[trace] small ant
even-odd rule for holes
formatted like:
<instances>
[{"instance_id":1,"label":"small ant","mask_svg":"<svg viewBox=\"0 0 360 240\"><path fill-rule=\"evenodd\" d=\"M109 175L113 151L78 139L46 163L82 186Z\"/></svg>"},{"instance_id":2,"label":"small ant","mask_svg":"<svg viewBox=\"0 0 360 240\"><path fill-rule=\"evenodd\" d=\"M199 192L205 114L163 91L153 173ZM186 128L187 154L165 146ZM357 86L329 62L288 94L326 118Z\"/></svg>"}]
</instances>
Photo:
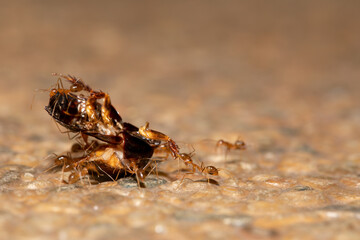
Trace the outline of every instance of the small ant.
<instances>
[{"instance_id":1,"label":"small ant","mask_svg":"<svg viewBox=\"0 0 360 240\"><path fill-rule=\"evenodd\" d=\"M195 173L196 171L196 170L202 173L208 174L211 175L218 175L218 171L216 167L212 166L204 166L202 161L200 166L194 163L192 159L193 155L192 153L188 154L189 153L181 153L180 152L179 157L184 161L185 165L191 165L192 167L192 172Z\"/></svg>"},{"instance_id":2,"label":"small ant","mask_svg":"<svg viewBox=\"0 0 360 240\"><path fill-rule=\"evenodd\" d=\"M195 163L194 163L192 159L193 155L192 153L188 154L189 153L181 153L179 152L179 148L175 142L168 136L160 132L153 130L149 129L149 124L147 121L146 124L138 129L141 136L156 140L166 141L167 145L167 146L170 150L175 160L176 158L181 159L184 163L187 166L191 165L192 167L192 172L196 172L196 170L202 173L213 175L218 175L217 169L215 167L211 166L203 167L202 165L200 166Z\"/></svg>"},{"instance_id":3,"label":"small ant","mask_svg":"<svg viewBox=\"0 0 360 240\"><path fill-rule=\"evenodd\" d=\"M186 166L191 165L192 167L191 172L188 172L184 174L182 178L179 185L180 186L184 179L186 175L191 174L195 174L196 172L200 172L201 174L205 174L206 176L210 175L214 176L218 176L219 172L219 171L216 167L212 166L205 166L203 162L202 161L200 166L193 162L192 157L193 157L193 153L187 154L189 153L180 153L179 156L184 162L184 163ZM207 177L209 183L211 182L209 177Z\"/></svg>"},{"instance_id":4,"label":"small ant","mask_svg":"<svg viewBox=\"0 0 360 240\"><path fill-rule=\"evenodd\" d=\"M225 146L228 151L231 150L244 150L246 149L246 145L244 141L240 140L236 140L234 144L228 142L224 140L220 139L217 143L216 146L217 148L221 146Z\"/></svg>"},{"instance_id":5,"label":"small ant","mask_svg":"<svg viewBox=\"0 0 360 240\"><path fill-rule=\"evenodd\" d=\"M225 160L226 162L228 152L232 150L245 150L247 147L244 141L240 140L236 140L234 144L231 143L221 139L216 143L216 147L218 150L221 146L224 150L225 148Z\"/></svg>"}]
</instances>

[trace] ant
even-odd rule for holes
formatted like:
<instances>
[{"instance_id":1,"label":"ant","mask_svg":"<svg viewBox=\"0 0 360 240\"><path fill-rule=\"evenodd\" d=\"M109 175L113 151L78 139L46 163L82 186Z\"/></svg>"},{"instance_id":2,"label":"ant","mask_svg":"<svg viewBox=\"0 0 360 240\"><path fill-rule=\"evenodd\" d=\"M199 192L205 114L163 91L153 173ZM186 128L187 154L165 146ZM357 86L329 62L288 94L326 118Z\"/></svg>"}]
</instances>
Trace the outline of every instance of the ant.
<instances>
[{"instance_id":1,"label":"ant","mask_svg":"<svg viewBox=\"0 0 360 240\"><path fill-rule=\"evenodd\" d=\"M191 165L192 167L192 172L195 172L197 170L202 173L204 173L212 175L218 175L217 169L215 167L211 166L204 167L200 166L195 163L194 163L192 159L193 155L192 153L188 154L189 153L181 153L179 152L179 148L175 142L168 136L160 132L150 129L149 128L149 124L147 121L146 124L143 126L139 128L139 134L143 136L152 139L161 140L166 142L166 147L168 147L171 152L172 156L173 154L174 159L181 159L184 163L187 166Z\"/></svg>"},{"instance_id":2,"label":"ant","mask_svg":"<svg viewBox=\"0 0 360 240\"><path fill-rule=\"evenodd\" d=\"M241 140L236 140L234 144L228 142L224 140L220 139L217 143L216 146L217 148L221 146L225 146L228 151L231 150L242 150L246 149L246 143Z\"/></svg>"},{"instance_id":3,"label":"ant","mask_svg":"<svg viewBox=\"0 0 360 240\"><path fill-rule=\"evenodd\" d=\"M184 175L181 180L179 186L181 185L187 174L194 174L197 172L199 172L207 177L207 182L209 183L216 184L218 185L217 181L210 178L209 176L219 176L219 172L222 171L226 173L235 183L236 184L238 184L237 181L229 171L225 169L216 167L211 165L206 166L202 161L200 165L195 164L192 159L193 155L193 153L188 154L186 153L182 153L180 154L186 164L189 164L193 165L193 169L189 172Z\"/></svg>"},{"instance_id":4,"label":"ant","mask_svg":"<svg viewBox=\"0 0 360 240\"><path fill-rule=\"evenodd\" d=\"M191 168L190 172L185 173L182 178L179 185L180 186L185 178L186 175L190 174L194 174L197 172L199 172L206 175L207 176L209 175L218 176L219 172L219 171L216 167L212 166L205 166L203 162L202 161L200 167L198 164L194 163L192 159L194 154L193 153L180 153L179 156L184 162L184 163L186 166L190 165L192 166L192 170ZM208 183L210 183L210 179L211 178L207 177L208 181Z\"/></svg>"},{"instance_id":5,"label":"ant","mask_svg":"<svg viewBox=\"0 0 360 240\"><path fill-rule=\"evenodd\" d=\"M231 150L245 150L247 147L244 141L240 140L236 140L235 143L231 143L221 139L216 143L216 147L218 150L221 146L224 150L225 148L225 160L226 160L228 152Z\"/></svg>"},{"instance_id":6,"label":"ant","mask_svg":"<svg viewBox=\"0 0 360 240\"><path fill-rule=\"evenodd\" d=\"M192 159L193 155L192 153L188 154L189 153L180 153L180 158L184 161L185 165L191 165L192 167L192 173L195 173L196 171L207 174L217 176L218 174L218 170L216 167L212 166L204 166L203 162L202 161L200 166L194 163Z\"/></svg>"}]
</instances>

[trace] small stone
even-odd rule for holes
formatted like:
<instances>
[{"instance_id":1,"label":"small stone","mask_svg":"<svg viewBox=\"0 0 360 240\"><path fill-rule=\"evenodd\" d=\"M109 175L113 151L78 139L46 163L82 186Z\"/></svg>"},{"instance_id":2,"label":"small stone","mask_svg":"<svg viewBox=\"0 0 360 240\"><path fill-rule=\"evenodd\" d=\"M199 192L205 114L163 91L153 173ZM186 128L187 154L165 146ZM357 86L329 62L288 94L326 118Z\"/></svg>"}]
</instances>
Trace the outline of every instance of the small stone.
<instances>
[{"instance_id":1,"label":"small stone","mask_svg":"<svg viewBox=\"0 0 360 240\"><path fill-rule=\"evenodd\" d=\"M27 172L22 175L22 180L26 182L33 181L34 181L35 178L33 174Z\"/></svg>"}]
</instances>

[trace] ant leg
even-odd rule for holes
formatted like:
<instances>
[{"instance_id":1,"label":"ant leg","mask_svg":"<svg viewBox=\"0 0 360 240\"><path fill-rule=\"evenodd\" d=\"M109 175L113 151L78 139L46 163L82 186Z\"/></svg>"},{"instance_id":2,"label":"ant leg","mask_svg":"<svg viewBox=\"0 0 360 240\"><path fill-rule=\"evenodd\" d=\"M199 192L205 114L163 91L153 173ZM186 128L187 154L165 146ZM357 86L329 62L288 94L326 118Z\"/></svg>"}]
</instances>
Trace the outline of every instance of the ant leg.
<instances>
[{"instance_id":1,"label":"ant leg","mask_svg":"<svg viewBox=\"0 0 360 240\"><path fill-rule=\"evenodd\" d=\"M85 143L85 149L87 145L88 147L88 141L87 141L88 139L88 135L83 133L84 132L80 132L80 136L83 140Z\"/></svg>"},{"instance_id":2,"label":"ant leg","mask_svg":"<svg viewBox=\"0 0 360 240\"><path fill-rule=\"evenodd\" d=\"M97 165L93 167L96 168L96 170L97 173L100 177L100 174L98 170L97 170L98 169L107 176L114 182L116 182L116 180L108 173L104 170L98 165L96 164Z\"/></svg>"},{"instance_id":3,"label":"ant leg","mask_svg":"<svg viewBox=\"0 0 360 240\"><path fill-rule=\"evenodd\" d=\"M56 87L56 89L60 90L58 89L64 89L64 87L60 76L57 80ZM55 76L54 74L53 76Z\"/></svg>"},{"instance_id":4,"label":"ant leg","mask_svg":"<svg viewBox=\"0 0 360 240\"><path fill-rule=\"evenodd\" d=\"M143 187L147 187L146 186L144 182L145 178L144 171L142 169L136 168L135 171L136 178L138 185L139 188Z\"/></svg>"},{"instance_id":5,"label":"ant leg","mask_svg":"<svg viewBox=\"0 0 360 240\"><path fill-rule=\"evenodd\" d=\"M142 170L145 174L145 171L146 173L146 176L144 176L144 178L146 177L151 174L154 170L155 168L155 173L158 181L158 172L157 163L155 159L150 159L147 163L142 169ZM146 171L150 166L151 167L153 168L149 169L151 170L147 172ZM153 166L152 163L155 162L155 165Z\"/></svg>"},{"instance_id":6,"label":"ant leg","mask_svg":"<svg viewBox=\"0 0 360 240\"><path fill-rule=\"evenodd\" d=\"M86 167L81 167L81 169L78 174L79 178L81 182L81 184L84 184L83 179L83 178L88 172Z\"/></svg>"},{"instance_id":7,"label":"ant leg","mask_svg":"<svg viewBox=\"0 0 360 240\"><path fill-rule=\"evenodd\" d=\"M230 171L227 170L222 168L218 168L217 171L220 172L220 171L225 172L227 176L231 178L234 183L237 185L235 186L239 186L239 182Z\"/></svg>"},{"instance_id":8,"label":"ant leg","mask_svg":"<svg viewBox=\"0 0 360 240\"><path fill-rule=\"evenodd\" d=\"M115 181L118 180L119 176L121 172L121 170L117 170L117 174L115 178Z\"/></svg>"},{"instance_id":9,"label":"ant leg","mask_svg":"<svg viewBox=\"0 0 360 240\"><path fill-rule=\"evenodd\" d=\"M221 139L219 140L218 140L216 144L216 148L218 153L219 154L224 152L225 157L224 162L228 161L227 160L227 155L229 151L231 146L230 143L227 142L222 139Z\"/></svg>"},{"instance_id":10,"label":"ant leg","mask_svg":"<svg viewBox=\"0 0 360 240\"><path fill-rule=\"evenodd\" d=\"M89 185L91 185L89 176L88 173L89 175L89 170L88 166L84 167L83 167L80 172L80 178L81 176L80 180L82 181L83 177L87 176L87 178Z\"/></svg>"},{"instance_id":11,"label":"ant leg","mask_svg":"<svg viewBox=\"0 0 360 240\"><path fill-rule=\"evenodd\" d=\"M65 165L63 165L62 169L61 182L65 183L69 183L64 180L64 175L65 169L64 171Z\"/></svg>"},{"instance_id":12,"label":"ant leg","mask_svg":"<svg viewBox=\"0 0 360 240\"><path fill-rule=\"evenodd\" d=\"M55 121L57 120L54 119L53 120L55 124L55 125L59 131L59 132L63 134L67 134L69 139L71 140L77 137L79 133L77 133L72 137L71 138L70 133L72 133L74 132L70 130L64 131L61 129L59 123Z\"/></svg>"},{"instance_id":13,"label":"ant leg","mask_svg":"<svg viewBox=\"0 0 360 240\"><path fill-rule=\"evenodd\" d=\"M180 182L176 188L177 191L183 183L184 180L187 175L194 174L193 172L187 172L189 173L184 173L182 177ZM194 180L190 179L188 179L192 181Z\"/></svg>"}]
</instances>

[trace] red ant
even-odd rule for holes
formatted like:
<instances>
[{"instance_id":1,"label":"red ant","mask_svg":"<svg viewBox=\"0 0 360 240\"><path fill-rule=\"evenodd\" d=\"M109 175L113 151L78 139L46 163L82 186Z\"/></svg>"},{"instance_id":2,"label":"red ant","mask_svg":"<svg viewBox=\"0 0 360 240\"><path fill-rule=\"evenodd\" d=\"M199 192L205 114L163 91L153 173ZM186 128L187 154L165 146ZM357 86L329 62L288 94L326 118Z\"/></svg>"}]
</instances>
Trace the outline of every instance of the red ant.
<instances>
[{"instance_id":1,"label":"red ant","mask_svg":"<svg viewBox=\"0 0 360 240\"><path fill-rule=\"evenodd\" d=\"M234 144L228 142L221 139L217 142L216 147L225 146L228 151L231 150L242 150L246 149L246 143L241 140L236 140Z\"/></svg>"},{"instance_id":2,"label":"red ant","mask_svg":"<svg viewBox=\"0 0 360 240\"><path fill-rule=\"evenodd\" d=\"M234 144L231 143L221 139L216 143L216 148L219 149L221 147L225 149L225 160L226 160L228 152L231 150L245 150L247 147L244 141L240 140L236 140Z\"/></svg>"},{"instance_id":3,"label":"red ant","mask_svg":"<svg viewBox=\"0 0 360 240\"><path fill-rule=\"evenodd\" d=\"M189 164L193 166L191 172L187 173L182 177L182 181L181 179L179 186L182 183L186 175L187 174L193 174L197 172L199 172L207 176L207 182L209 183L213 183L217 184L217 182L209 177L210 176L219 176L219 172L222 171L223 171L232 178L235 183L237 184L237 182L235 178L233 176L228 170L209 165L207 167L202 161L200 165L195 164L192 159L193 155L192 153L189 154L185 153L181 153L180 155L184 161L185 165Z\"/></svg>"},{"instance_id":4,"label":"red ant","mask_svg":"<svg viewBox=\"0 0 360 240\"><path fill-rule=\"evenodd\" d=\"M139 128L139 132L141 135L151 139L161 140L166 142L167 144L166 146L169 148L174 158L176 159L178 158L182 160L186 166L191 166L192 168L192 172L194 173L197 171L201 173L212 175L218 175L218 171L216 167L212 166L203 166L203 162L200 166L195 163L194 163L192 159L193 155L192 153L188 154L189 153L181 153L179 152L179 148L175 142L168 136L164 134L154 130L148 129L149 125L148 121L144 126Z\"/></svg>"}]
</instances>

